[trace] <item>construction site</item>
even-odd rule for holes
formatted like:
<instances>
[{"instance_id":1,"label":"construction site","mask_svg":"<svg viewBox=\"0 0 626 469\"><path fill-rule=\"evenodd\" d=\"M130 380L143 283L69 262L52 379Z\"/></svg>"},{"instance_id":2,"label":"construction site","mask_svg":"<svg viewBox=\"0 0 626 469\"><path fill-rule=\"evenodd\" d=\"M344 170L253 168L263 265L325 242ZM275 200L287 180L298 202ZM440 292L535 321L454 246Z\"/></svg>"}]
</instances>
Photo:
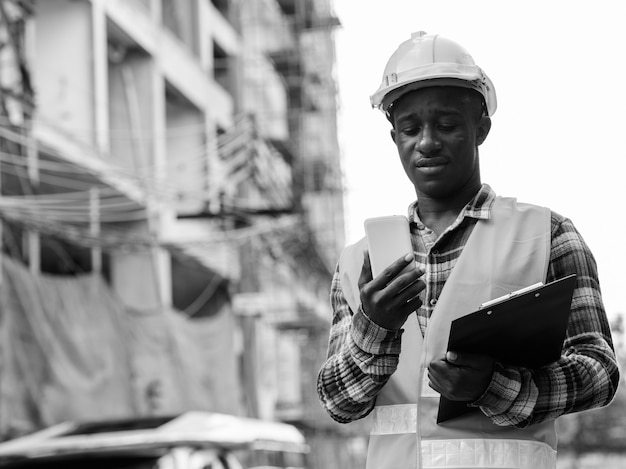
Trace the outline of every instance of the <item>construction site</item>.
<instances>
[{"instance_id":1,"label":"construction site","mask_svg":"<svg viewBox=\"0 0 626 469\"><path fill-rule=\"evenodd\" d=\"M321 408L315 389L317 372L325 357L330 322L329 291L336 260L345 242L341 155L337 132L338 93L335 74L334 32L341 27L330 0L0 0L0 185L1 253L0 286L0 439L6 440L68 420L88 420L165 415L202 410L293 424L303 432L311 448L309 468L362 467L366 440L363 424L336 425Z\"/></svg>"}]
</instances>

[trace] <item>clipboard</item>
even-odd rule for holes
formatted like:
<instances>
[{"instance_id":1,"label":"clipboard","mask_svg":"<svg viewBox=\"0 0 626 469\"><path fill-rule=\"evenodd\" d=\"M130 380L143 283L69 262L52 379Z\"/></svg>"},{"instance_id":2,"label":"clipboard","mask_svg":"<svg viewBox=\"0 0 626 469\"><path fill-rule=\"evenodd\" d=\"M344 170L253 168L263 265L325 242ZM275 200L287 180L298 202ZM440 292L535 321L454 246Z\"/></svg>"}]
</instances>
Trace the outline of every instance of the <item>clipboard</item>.
<instances>
[{"instance_id":1,"label":"clipboard","mask_svg":"<svg viewBox=\"0 0 626 469\"><path fill-rule=\"evenodd\" d=\"M452 321L447 349L459 352L480 353L492 356L501 363L532 368L537 368L555 362L560 358L567 331L573 293L576 283L576 273L547 284L528 287L482 305L477 311ZM469 406L465 402L456 402L440 397L437 424L468 412L480 410Z\"/></svg>"}]
</instances>

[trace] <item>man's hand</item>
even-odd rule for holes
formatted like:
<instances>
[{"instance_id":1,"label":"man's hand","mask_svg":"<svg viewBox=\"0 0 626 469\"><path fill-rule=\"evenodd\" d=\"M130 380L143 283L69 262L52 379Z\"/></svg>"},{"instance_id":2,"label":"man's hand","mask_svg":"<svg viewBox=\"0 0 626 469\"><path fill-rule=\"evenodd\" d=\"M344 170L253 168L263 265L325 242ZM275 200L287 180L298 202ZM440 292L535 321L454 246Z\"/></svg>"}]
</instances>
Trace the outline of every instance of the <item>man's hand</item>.
<instances>
[{"instance_id":1,"label":"man's hand","mask_svg":"<svg viewBox=\"0 0 626 469\"><path fill-rule=\"evenodd\" d=\"M428 369L429 386L446 398L453 401L473 402L480 398L490 384L495 365L494 359L486 355L470 354L458 354L449 350L444 356L431 362Z\"/></svg>"},{"instance_id":2,"label":"man's hand","mask_svg":"<svg viewBox=\"0 0 626 469\"><path fill-rule=\"evenodd\" d=\"M425 288L425 283L419 279L424 273L416 267L412 252L398 259L373 280L372 278L369 255L366 251L358 284L359 286L361 303L364 313L374 322L380 326L389 329L400 329L409 315L420 307L422 303L418 296ZM408 271L402 272L407 266L411 266Z\"/></svg>"}]
</instances>

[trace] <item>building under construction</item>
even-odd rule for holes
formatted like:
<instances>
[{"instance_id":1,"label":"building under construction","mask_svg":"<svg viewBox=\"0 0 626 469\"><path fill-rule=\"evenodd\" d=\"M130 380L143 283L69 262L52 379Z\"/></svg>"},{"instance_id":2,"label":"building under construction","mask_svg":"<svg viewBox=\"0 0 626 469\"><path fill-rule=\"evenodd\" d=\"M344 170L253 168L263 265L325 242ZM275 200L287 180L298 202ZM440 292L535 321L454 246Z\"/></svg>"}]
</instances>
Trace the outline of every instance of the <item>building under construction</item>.
<instances>
[{"instance_id":1,"label":"building under construction","mask_svg":"<svg viewBox=\"0 0 626 469\"><path fill-rule=\"evenodd\" d=\"M343 192L337 129L337 97L333 30L340 25L329 0L0 0L0 217L2 221L0 392L0 435L5 439L62 421L165 414L200 409L296 423L312 444L311 467L360 467L364 434L359 426L338 426L323 413L315 395L316 372L324 358L329 321L328 292L335 259L344 243Z\"/></svg>"}]
</instances>

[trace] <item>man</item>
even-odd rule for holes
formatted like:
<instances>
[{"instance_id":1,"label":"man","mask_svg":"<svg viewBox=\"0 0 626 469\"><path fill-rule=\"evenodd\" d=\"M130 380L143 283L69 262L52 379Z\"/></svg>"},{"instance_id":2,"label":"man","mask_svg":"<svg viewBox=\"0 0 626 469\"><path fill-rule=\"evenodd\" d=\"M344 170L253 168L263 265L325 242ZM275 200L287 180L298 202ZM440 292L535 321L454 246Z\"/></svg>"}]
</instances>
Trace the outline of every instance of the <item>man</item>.
<instances>
[{"instance_id":1,"label":"man","mask_svg":"<svg viewBox=\"0 0 626 469\"><path fill-rule=\"evenodd\" d=\"M556 439L554 420L561 415L608 405L616 392L619 376L609 326L600 295L595 259L570 220L544 208L496 196L489 186L481 183L478 148L488 136L497 101L492 82L460 45L445 38L420 32L400 45L387 64L381 86L371 98L372 106L384 111L392 126L391 134L405 172L415 188L417 199L408 209L414 252L399 259L373 279L364 239L343 251L332 284L331 301L333 316L327 360L318 376L318 395L329 414L338 422L349 422L373 414L367 468L390 469L443 467L466 468L556 468ZM577 273L566 340L559 361L534 370L499 362L489 356L446 350L451 321L475 310L475 305L537 282L549 282ZM436 420L439 396L468 405L473 411L439 424Z\"/></svg>"}]
</instances>

